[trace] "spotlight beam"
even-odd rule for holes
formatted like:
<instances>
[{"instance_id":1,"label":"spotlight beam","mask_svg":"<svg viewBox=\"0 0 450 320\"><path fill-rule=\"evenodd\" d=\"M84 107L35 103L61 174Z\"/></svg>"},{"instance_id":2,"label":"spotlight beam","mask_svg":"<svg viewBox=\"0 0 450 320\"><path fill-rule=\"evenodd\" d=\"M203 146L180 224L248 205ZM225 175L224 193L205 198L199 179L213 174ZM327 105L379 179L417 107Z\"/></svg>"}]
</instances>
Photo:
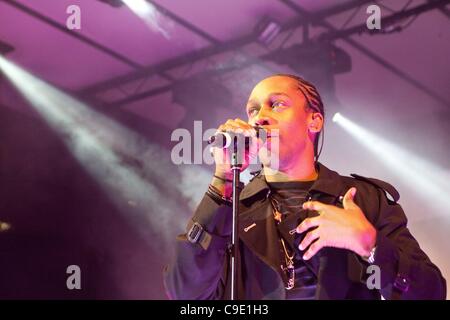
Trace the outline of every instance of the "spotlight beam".
<instances>
[{"instance_id":1,"label":"spotlight beam","mask_svg":"<svg viewBox=\"0 0 450 320\"><path fill-rule=\"evenodd\" d=\"M193 33L195 33L209 42L213 44L219 44L220 40L217 39L203 30L197 27L188 21L180 17L154 1L146 0L149 3L155 7L161 13L182 26Z\"/></svg>"},{"instance_id":2,"label":"spotlight beam","mask_svg":"<svg viewBox=\"0 0 450 320\"><path fill-rule=\"evenodd\" d=\"M102 45L90 38L81 34L81 33L70 31L66 26L61 24L54 20L16 1L12 0L2 0L6 3L36 19L64 33L69 36L73 37L82 42L88 45L133 68L137 70L142 70L143 66L134 61L107 47ZM170 81L174 80L172 76L163 71L157 73L164 78Z\"/></svg>"},{"instance_id":3,"label":"spotlight beam","mask_svg":"<svg viewBox=\"0 0 450 320\"><path fill-rule=\"evenodd\" d=\"M386 140L374 134L340 114L338 113L333 116L333 122L335 122L342 128L376 156L388 168L416 192L438 210L437 212L442 212L442 208L450 208L450 171L446 169L438 167L422 158L404 149L392 142Z\"/></svg>"},{"instance_id":4,"label":"spotlight beam","mask_svg":"<svg viewBox=\"0 0 450 320\"><path fill-rule=\"evenodd\" d=\"M61 138L68 149L102 188L105 193L125 216L131 225L153 246L162 244L158 240L163 240L163 245L170 245L172 233L180 231L184 228L183 219L179 219L180 203L176 203L177 196L167 196L169 192L161 192L162 188L184 196L186 200L201 196L191 191L205 188L195 188L195 184L188 180L194 175L201 179L197 183L207 185L206 175L185 168L177 170L166 164L170 158L164 154L160 147L149 144L140 136L90 108L77 100L27 72L0 55L0 69L17 89ZM126 163L128 159L137 159L142 164L140 168ZM186 187L191 182L190 189ZM178 185L172 182L179 181ZM188 214L189 208L185 208Z\"/></svg>"},{"instance_id":5,"label":"spotlight beam","mask_svg":"<svg viewBox=\"0 0 450 320\"><path fill-rule=\"evenodd\" d=\"M64 25L60 24L56 21L16 1L12 0L2 0L6 3L27 14L64 33L70 36L75 38L80 41L87 44L92 47L132 67L135 69L141 69L143 66L114 51L111 49L102 45L91 39L85 36L80 33L71 31Z\"/></svg>"},{"instance_id":6,"label":"spotlight beam","mask_svg":"<svg viewBox=\"0 0 450 320\"><path fill-rule=\"evenodd\" d=\"M168 40L170 39L170 35L161 25L160 14L156 8L153 4L144 0L122 0L129 9L142 19L149 28L161 34Z\"/></svg>"}]
</instances>

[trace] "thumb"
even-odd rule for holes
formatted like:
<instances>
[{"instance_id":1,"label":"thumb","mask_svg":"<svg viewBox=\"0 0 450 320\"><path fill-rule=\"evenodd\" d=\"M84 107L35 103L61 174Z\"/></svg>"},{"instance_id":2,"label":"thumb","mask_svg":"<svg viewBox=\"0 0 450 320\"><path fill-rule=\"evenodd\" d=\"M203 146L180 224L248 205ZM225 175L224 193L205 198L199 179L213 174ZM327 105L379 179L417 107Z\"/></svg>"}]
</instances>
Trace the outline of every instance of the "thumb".
<instances>
[{"instance_id":1,"label":"thumb","mask_svg":"<svg viewBox=\"0 0 450 320\"><path fill-rule=\"evenodd\" d=\"M344 209L349 209L355 207L356 205L354 202L354 197L356 193L357 189L354 187L353 187L349 189L344 196L343 201L343 205Z\"/></svg>"}]
</instances>

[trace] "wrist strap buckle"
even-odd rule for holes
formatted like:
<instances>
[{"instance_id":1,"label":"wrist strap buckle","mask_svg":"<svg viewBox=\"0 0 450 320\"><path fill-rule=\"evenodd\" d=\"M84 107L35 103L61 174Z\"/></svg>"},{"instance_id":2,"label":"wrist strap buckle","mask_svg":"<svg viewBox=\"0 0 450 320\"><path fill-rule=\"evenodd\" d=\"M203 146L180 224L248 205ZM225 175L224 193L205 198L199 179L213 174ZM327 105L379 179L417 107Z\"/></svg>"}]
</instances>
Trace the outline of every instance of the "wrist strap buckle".
<instances>
[{"instance_id":1,"label":"wrist strap buckle","mask_svg":"<svg viewBox=\"0 0 450 320\"><path fill-rule=\"evenodd\" d=\"M197 243L204 231L203 227L197 222L193 222L193 223L186 235L188 241L195 244L196 243Z\"/></svg>"}]
</instances>

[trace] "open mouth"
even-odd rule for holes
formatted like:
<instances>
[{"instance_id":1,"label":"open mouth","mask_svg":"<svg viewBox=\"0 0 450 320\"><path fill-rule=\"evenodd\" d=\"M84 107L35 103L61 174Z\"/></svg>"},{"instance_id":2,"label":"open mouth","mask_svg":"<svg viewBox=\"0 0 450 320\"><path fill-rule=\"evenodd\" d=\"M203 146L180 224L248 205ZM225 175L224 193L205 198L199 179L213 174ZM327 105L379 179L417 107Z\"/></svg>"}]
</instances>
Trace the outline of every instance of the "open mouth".
<instances>
[{"instance_id":1,"label":"open mouth","mask_svg":"<svg viewBox=\"0 0 450 320\"><path fill-rule=\"evenodd\" d=\"M278 129L270 128L258 127L254 127L257 133L257 137L263 138L263 140L279 137L279 134Z\"/></svg>"}]
</instances>

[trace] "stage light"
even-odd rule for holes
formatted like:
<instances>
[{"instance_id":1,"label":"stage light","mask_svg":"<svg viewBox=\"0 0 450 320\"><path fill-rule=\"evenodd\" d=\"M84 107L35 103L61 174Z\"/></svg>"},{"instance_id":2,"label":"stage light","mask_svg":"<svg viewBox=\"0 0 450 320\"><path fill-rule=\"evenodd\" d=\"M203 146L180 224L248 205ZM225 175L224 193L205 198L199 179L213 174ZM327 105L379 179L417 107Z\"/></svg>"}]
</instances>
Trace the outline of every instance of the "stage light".
<instances>
[{"instance_id":1,"label":"stage light","mask_svg":"<svg viewBox=\"0 0 450 320\"><path fill-rule=\"evenodd\" d=\"M287 65L299 75L311 82L318 88L325 100L330 99L334 99L335 91L335 84L334 75L349 72L352 68L352 63L351 56L345 51L332 43L319 41L309 41L301 44L295 44L286 48L281 48L274 51L267 55L267 59L281 65Z\"/></svg>"},{"instance_id":2,"label":"stage light","mask_svg":"<svg viewBox=\"0 0 450 320\"><path fill-rule=\"evenodd\" d=\"M11 224L8 223L3 221L0 221L0 232L5 232L11 229Z\"/></svg>"},{"instance_id":3,"label":"stage light","mask_svg":"<svg viewBox=\"0 0 450 320\"><path fill-rule=\"evenodd\" d=\"M98 0L100 1L108 4L114 7L120 7L124 5L125 4L121 1L123 0Z\"/></svg>"},{"instance_id":4,"label":"stage light","mask_svg":"<svg viewBox=\"0 0 450 320\"><path fill-rule=\"evenodd\" d=\"M145 22L147 26L148 26L153 30L161 34L167 39L171 38L168 33L161 25L161 18L160 14L156 8L149 2L145 0L122 0L125 5Z\"/></svg>"},{"instance_id":5,"label":"stage light","mask_svg":"<svg viewBox=\"0 0 450 320\"><path fill-rule=\"evenodd\" d=\"M162 18L159 12L156 8L151 2L144 0L99 0L116 8L120 8L124 6L124 5L128 8L144 22L150 29L163 35L166 39L170 39L170 35L166 29L169 27L163 28L162 23Z\"/></svg>"},{"instance_id":6,"label":"stage light","mask_svg":"<svg viewBox=\"0 0 450 320\"><path fill-rule=\"evenodd\" d=\"M87 171L98 183L130 224L153 246L171 245L173 236L183 230L185 219L180 219L180 209L188 215L191 208L187 208L186 201L197 202L205 191L211 175L203 174L198 167L193 171L192 167L174 167L170 162L170 153L157 145L148 143L144 138L90 108L86 105L49 84L29 73L0 55L0 69L11 82L28 101L64 142L67 148ZM194 175L197 179L193 180Z\"/></svg>"},{"instance_id":7,"label":"stage light","mask_svg":"<svg viewBox=\"0 0 450 320\"><path fill-rule=\"evenodd\" d=\"M139 14L146 15L152 15L156 11L154 7L151 4L144 0L123 0L123 1L130 9Z\"/></svg>"},{"instance_id":8,"label":"stage light","mask_svg":"<svg viewBox=\"0 0 450 320\"><path fill-rule=\"evenodd\" d=\"M257 25L255 32L259 34L258 39L258 41L262 44L266 46L270 45L280 33L281 31L281 25L278 23L269 19L265 18Z\"/></svg>"},{"instance_id":9,"label":"stage light","mask_svg":"<svg viewBox=\"0 0 450 320\"><path fill-rule=\"evenodd\" d=\"M412 190L436 209L436 213L443 212L441 208L448 208L450 205L450 172L444 168L441 168L430 162L402 148L401 146L380 137L350 120L337 112L333 117L333 121L336 123L365 147L369 150L395 175L405 182L405 184L411 186Z\"/></svg>"},{"instance_id":10,"label":"stage light","mask_svg":"<svg viewBox=\"0 0 450 320\"><path fill-rule=\"evenodd\" d=\"M338 122L341 118L341 116L339 112L335 113L335 114L332 119L333 122Z\"/></svg>"}]
</instances>

